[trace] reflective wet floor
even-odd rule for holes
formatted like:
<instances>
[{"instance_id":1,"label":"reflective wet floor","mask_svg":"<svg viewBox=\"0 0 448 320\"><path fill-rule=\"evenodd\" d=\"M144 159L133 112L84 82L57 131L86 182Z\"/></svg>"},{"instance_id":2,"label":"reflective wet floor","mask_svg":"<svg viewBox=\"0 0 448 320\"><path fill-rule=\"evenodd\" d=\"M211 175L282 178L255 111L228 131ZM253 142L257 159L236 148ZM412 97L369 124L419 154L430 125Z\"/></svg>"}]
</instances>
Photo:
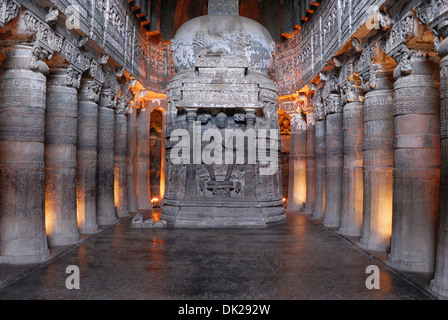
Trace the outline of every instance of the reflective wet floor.
<instances>
[{"instance_id":1,"label":"reflective wet floor","mask_svg":"<svg viewBox=\"0 0 448 320\"><path fill-rule=\"evenodd\" d=\"M0 290L0 299L196 299L293 300L342 299L383 300L432 299L429 294L348 241L309 218L297 213L288 213L288 224L264 230L211 229L203 230L169 229L130 229L130 218L124 220L65 252L48 264ZM369 276L366 272L367 266L378 265L380 272L380 289L367 290L366 281ZM66 279L71 275L65 271L69 265L78 265L80 273L80 289L66 289Z\"/></svg>"}]
</instances>

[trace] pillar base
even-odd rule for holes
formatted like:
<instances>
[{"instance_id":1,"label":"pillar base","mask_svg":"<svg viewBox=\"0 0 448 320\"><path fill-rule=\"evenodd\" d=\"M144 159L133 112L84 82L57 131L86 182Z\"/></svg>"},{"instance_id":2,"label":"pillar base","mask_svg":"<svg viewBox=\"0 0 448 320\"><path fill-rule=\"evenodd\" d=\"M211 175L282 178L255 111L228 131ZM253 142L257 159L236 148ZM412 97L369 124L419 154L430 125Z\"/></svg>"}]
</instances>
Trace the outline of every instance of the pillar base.
<instances>
[{"instance_id":1,"label":"pillar base","mask_svg":"<svg viewBox=\"0 0 448 320\"><path fill-rule=\"evenodd\" d=\"M48 237L48 241L50 246L65 246L74 244L78 242L80 238L79 239L79 234L75 234L77 235L65 236L50 236Z\"/></svg>"},{"instance_id":2,"label":"pillar base","mask_svg":"<svg viewBox=\"0 0 448 320\"><path fill-rule=\"evenodd\" d=\"M119 218L126 217L130 216L130 212L128 211L117 211L117 214Z\"/></svg>"},{"instance_id":3,"label":"pillar base","mask_svg":"<svg viewBox=\"0 0 448 320\"><path fill-rule=\"evenodd\" d=\"M361 237L361 239L358 245L359 245L359 247L365 250L371 251L382 252L386 252L390 246L380 243L369 243L368 241L364 241Z\"/></svg>"},{"instance_id":4,"label":"pillar base","mask_svg":"<svg viewBox=\"0 0 448 320\"><path fill-rule=\"evenodd\" d=\"M313 215L313 219L318 220L323 220L325 217L325 213L323 212L314 212Z\"/></svg>"},{"instance_id":5,"label":"pillar base","mask_svg":"<svg viewBox=\"0 0 448 320\"><path fill-rule=\"evenodd\" d=\"M287 205L287 211L297 211L295 212L301 211L303 210L303 206L296 204L290 204L292 205Z\"/></svg>"},{"instance_id":6,"label":"pillar base","mask_svg":"<svg viewBox=\"0 0 448 320\"><path fill-rule=\"evenodd\" d=\"M435 265L432 263L416 261L406 261L402 259L396 258L391 254L390 254L388 258L387 263L390 267L403 271L416 272L420 272L424 273L429 272L434 272Z\"/></svg>"},{"instance_id":7,"label":"pillar base","mask_svg":"<svg viewBox=\"0 0 448 320\"><path fill-rule=\"evenodd\" d=\"M98 225L101 226L107 226L115 224L118 221L117 218L112 218L110 219L98 219Z\"/></svg>"},{"instance_id":8,"label":"pillar base","mask_svg":"<svg viewBox=\"0 0 448 320\"><path fill-rule=\"evenodd\" d=\"M436 294L441 297L445 299L448 299L448 286L447 284L439 283L433 279L430 283L430 289Z\"/></svg>"},{"instance_id":9,"label":"pillar base","mask_svg":"<svg viewBox=\"0 0 448 320\"><path fill-rule=\"evenodd\" d=\"M79 233L82 234L94 234L99 232L99 230L98 226L94 226L96 227L91 227L87 228L79 229Z\"/></svg>"},{"instance_id":10,"label":"pillar base","mask_svg":"<svg viewBox=\"0 0 448 320\"><path fill-rule=\"evenodd\" d=\"M43 262L47 261L50 257L50 252L51 251L47 250L42 253L37 254L33 255L15 256L11 256L5 255L0 256L0 263L3 264L12 264L16 265L21 264L34 264Z\"/></svg>"},{"instance_id":11,"label":"pillar base","mask_svg":"<svg viewBox=\"0 0 448 320\"><path fill-rule=\"evenodd\" d=\"M340 228L338 232L340 235L352 237L361 237L361 231L357 229L345 228Z\"/></svg>"}]
</instances>

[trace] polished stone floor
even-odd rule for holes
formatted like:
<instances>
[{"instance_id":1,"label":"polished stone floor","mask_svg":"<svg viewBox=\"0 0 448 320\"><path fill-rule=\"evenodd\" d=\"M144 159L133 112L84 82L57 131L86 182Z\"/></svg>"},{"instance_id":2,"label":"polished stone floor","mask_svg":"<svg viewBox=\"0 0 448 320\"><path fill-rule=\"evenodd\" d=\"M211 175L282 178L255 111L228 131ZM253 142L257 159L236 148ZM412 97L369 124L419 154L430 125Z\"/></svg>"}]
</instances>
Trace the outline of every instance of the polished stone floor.
<instances>
[{"instance_id":1,"label":"polished stone floor","mask_svg":"<svg viewBox=\"0 0 448 320\"><path fill-rule=\"evenodd\" d=\"M0 299L218 299L227 300L248 299L274 300L343 299L384 300L433 299L425 290L387 267L380 260L363 251L348 240L309 218L298 213L288 213L288 222L284 225L265 230L212 229L208 230L156 229L130 229L130 218L124 219L115 225L73 247L61 252L50 263L36 268L33 272L0 290ZM377 265L380 269L380 290L368 290L364 284L368 276L365 272L368 265ZM77 265L80 271L80 289L67 290L65 284L68 275L65 268L70 265ZM15 268L3 265L4 276L6 267Z\"/></svg>"}]
</instances>

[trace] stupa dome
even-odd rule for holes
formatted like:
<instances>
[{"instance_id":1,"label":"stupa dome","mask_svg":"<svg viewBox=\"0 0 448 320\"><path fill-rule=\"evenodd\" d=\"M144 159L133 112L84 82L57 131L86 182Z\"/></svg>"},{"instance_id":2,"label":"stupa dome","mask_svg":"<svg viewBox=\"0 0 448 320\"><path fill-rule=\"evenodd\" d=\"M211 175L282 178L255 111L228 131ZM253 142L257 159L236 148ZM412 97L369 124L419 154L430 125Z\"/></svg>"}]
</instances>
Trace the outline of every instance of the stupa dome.
<instances>
[{"instance_id":1,"label":"stupa dome","mask_svg":"<svg viewBox=\"0 0 448 320\"><path fill-rule=\"evenodd\" d=\"M225 56L242 56L246 58L249 70L267 73L272 66L275 47L274 41L265 27L253 20L235 15L206 15L191 20L182 25L179 29L171 44L172 48L174 65L177 72L195 69L196 59L198 55L209 53L214 53Z\"/></svg>"}]
</instances>

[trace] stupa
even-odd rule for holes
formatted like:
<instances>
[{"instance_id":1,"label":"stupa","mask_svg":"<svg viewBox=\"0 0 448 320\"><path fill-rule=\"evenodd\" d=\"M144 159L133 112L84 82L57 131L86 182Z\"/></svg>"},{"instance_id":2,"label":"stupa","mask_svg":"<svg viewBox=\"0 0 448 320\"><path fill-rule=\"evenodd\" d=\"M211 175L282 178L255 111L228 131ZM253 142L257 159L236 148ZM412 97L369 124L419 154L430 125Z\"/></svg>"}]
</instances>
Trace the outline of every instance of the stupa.
<instances>
[{"instance_id":1,"label":"stupa","mask_svg":"<svg viewBox=\"0 0 448 320\"><path fill-rule=\"evenodd\" d=\"M171 45L176 74L169 84L167 90L168 106L166 128L166 144L165 191L162 210L162 219L167 221L168 226L183 228L261 228L285 222L286 217L282 199L281 174L279 167L280 137L278 117L278 96L276 87L268 74L273 63L274 43L268 31L258 22L239 16L238 9L238 0L224 1L210 0L208 14L189 21L179 29Z\"/></svg>"}]
</instances>

